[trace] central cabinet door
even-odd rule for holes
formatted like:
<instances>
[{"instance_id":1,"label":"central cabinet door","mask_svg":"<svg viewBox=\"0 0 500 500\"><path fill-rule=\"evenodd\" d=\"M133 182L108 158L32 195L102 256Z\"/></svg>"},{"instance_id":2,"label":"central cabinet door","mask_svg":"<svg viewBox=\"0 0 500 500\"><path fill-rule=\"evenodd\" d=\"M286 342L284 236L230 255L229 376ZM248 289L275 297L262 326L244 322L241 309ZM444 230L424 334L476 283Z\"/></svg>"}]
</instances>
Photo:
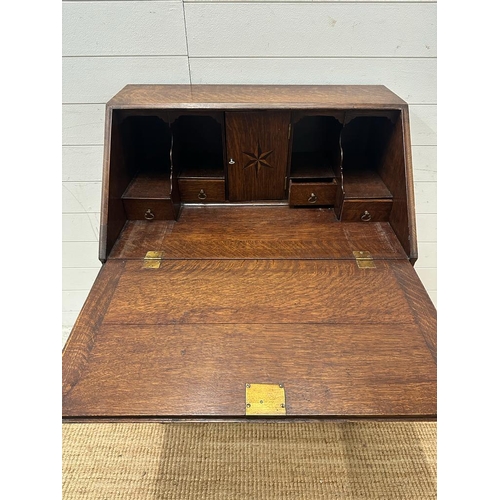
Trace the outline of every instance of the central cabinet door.
<instances>
[{"instance_id":1,"label":"central cabinet door","mask_svg":"<svg viewBox=\"0 0 500 500\"><path fill-rule=\"evenodd\" d=\"M247 112L226 112L226 140L227 148L229 201L236 201L280 200L285 198L286 189L285 180L287 169L289 134L290 112L286 111L251 111Z\"/></svg>"}]
</instances>

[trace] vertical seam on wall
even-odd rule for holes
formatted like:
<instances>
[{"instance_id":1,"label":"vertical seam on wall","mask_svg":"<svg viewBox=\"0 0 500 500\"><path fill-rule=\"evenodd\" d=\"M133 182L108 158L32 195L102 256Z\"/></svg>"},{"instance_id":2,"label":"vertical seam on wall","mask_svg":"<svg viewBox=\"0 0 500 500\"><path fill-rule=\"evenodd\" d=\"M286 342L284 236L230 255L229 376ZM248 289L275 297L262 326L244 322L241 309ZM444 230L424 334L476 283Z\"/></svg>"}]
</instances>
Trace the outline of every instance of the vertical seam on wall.
<instances>
[{"instance_id":1,"label":"vertical seam on wall","mask_svg":"<svg viewBox=\"0 0 500 500\"><path fill-rule=\"evenodd\" d=\"M183 18L184 22L185 36L186 45L187 59L188 66L189 82L191 86L192 84L192 79L190 63L190 59L189 48L187 30L186 16L185 9L185 2L186 1L182 0Z\"/></svg>"}]
</instances>

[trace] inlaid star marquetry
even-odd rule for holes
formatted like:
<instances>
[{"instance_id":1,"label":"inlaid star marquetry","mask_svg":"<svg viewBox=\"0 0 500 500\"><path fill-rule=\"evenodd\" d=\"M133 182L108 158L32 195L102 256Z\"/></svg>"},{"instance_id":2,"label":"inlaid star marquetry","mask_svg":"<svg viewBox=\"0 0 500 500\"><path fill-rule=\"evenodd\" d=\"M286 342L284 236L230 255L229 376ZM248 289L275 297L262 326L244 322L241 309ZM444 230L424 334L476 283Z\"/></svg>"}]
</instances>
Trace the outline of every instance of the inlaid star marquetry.
<instances>
[{"instance_id":1,"label":"inlaid star marquetry","mask_svg":"<svg viewBox=\"0 0 500 500\"><path fill-rule=\"evenodd\" d=\"M262 167L271 168L275 168L265 160L273 153L274 149L267 152L262 152L260 142L258 142L257 154L245 152L242 153L246 155L251 159L247 163L243 168L245 169L255 167L255 172L257 176Z\"/></svg>"}]
</instances>

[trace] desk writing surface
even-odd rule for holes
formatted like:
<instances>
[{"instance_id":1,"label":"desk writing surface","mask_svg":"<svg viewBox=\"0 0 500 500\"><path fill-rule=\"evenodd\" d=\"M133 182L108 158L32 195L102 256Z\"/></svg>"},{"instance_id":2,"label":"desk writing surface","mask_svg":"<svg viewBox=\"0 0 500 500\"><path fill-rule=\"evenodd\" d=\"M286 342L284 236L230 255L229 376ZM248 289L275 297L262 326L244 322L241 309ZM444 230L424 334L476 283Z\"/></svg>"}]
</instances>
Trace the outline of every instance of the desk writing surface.
<instances>
[{"instance_id":1,"label":"desk writing surface","mask_svg":"<svg viewBox=\"0 0 500 500\"><path fill-rule=\"evenodd\" d=\"M330 210L314 209L303 210L277 206L245 207L183 207L178 221L128 223L99 275L63 352L63 416L69 418L110 418L245 417L245 383L282 383L286 390L287 417L435 418L436 412L436 314L433 305L388 224L338 223ZM374 259L375 269L360 269L351 253L355 250L370 251ZM143 258L149 250L164 252L158 269L144 268Z\"/></svg>"}]
</instances>

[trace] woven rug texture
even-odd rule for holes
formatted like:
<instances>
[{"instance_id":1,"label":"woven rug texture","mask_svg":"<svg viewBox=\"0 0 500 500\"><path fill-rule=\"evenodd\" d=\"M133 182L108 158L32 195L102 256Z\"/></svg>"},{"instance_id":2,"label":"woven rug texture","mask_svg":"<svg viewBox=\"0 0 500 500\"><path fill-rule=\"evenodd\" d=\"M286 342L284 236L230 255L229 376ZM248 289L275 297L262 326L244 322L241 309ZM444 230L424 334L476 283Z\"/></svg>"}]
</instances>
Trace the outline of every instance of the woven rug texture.
<instances>
[{"instance_id":1,"label":"woven rug texture","mask_svg":"<svg viewBox=\"0 0 500 500\"><path fill-rule=\"evenodd\" d=\"M62 487L64 500L185 499L275 499L424 500L436 498L436 423L328 422L288 423L121 423L63 424L63 476Z\"/></svg>"}]
</instances>

